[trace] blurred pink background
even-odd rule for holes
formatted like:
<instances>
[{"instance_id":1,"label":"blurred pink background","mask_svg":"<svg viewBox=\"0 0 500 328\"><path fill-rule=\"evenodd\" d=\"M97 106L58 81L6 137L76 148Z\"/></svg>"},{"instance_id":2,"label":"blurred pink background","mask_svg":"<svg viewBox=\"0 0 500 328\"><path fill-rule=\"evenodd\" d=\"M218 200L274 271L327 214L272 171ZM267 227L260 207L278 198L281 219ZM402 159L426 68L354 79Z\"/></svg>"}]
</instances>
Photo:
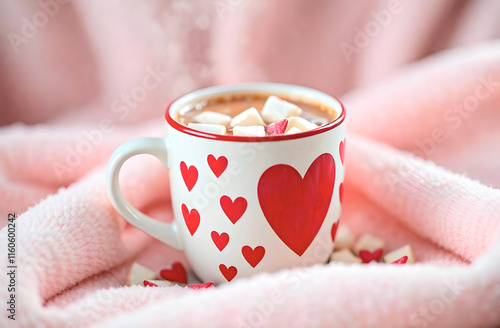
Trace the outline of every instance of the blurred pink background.
<instances>
[{"instance_id":1,"label":"blurred pink background","mask_svg":"<svg viewBox=\"0 0 500 328\"><path fill-rule=\"evenodd\" d=\"M0 1L0 70L2 74L0 89L0 126L19 121L31 124L67 120L69 124L106 116L119 123L132 123L153 118L160 118L167 103L179 95L204 86L245 81L273 81L305 85L342 97L353 89L373 85L391 76L406 65L449 48L469 46L500 36L500 2L487 0L471 1L371 1L361 2L320 0L312 2L299 0L253 1L241 0L173 1L93 1L42 0L38 1ZM147 67L158 68L165 74L160 84L144 96L139 95L137 104L124 119L112 110L113 101L130 92L139 84L147 73Z\"/></svg>"}]
</instances>

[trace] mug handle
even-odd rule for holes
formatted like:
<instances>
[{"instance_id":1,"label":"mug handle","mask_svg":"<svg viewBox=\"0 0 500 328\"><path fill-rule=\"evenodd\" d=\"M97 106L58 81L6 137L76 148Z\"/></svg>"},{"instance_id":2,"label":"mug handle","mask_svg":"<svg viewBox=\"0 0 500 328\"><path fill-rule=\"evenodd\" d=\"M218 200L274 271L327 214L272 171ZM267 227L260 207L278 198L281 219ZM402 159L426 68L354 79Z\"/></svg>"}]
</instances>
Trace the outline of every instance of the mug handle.
<instances>
[{"instance_id":1,"label":"mug handle","mask_svg":"<svg viewBox=\"0 0 500 328\"><path fill-rule=\"evenodd\" d=\"M133 156L141 154L150 154L158 158L163 165L168 169L168 150L164 138L138 138L127 142L118 147L112 155L108 163L106 179L107 191L112 204L120 215L131 224L152 236L179 250L183 249L182 244L178 236L177 227L175 222L167 224L156 220L146 215L134 207L126 200L121 191L119 185L119 173L121 168L125 161Z\"/></svg>"}]
</instances>

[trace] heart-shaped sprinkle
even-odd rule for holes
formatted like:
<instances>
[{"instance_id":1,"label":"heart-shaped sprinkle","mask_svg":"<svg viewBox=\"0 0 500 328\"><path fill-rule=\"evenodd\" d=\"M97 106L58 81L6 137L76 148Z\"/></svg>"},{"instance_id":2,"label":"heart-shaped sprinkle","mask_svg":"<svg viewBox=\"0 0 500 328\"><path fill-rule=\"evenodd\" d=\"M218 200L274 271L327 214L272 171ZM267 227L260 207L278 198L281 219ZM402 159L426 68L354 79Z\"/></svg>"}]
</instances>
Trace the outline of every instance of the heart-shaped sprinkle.
<instances>
[{"instance_id":1,"label":"heart-shaped sprinkle","mask_svg":"<svg viewBox=\"0 0 500 328\"><path fill-rule=\"evenodd\" d=\"M288 122L288 120L286 119L284 119L280 121L279 122L271 124L266 127L266 132L270 135L277 135L284 134L286 130Z\"/></svg>"},{"instance_id":2,"label":"heart-shaped sprinkle","mask_svg":"<svg viewBox=\"0 0 500 328\"><path fill-rule=\"evenodd\" d=\"M160 275L163 279L168 280L173 282L186 283L187 283L187 273L183 265L179 262L176 262L172 264L171 269L164 269L160 271Z\"/></svg>"},{"instance_id":3,"label":"heart-shaped sprinkle","mask_svg":"<svg viewBox=\"0 0 500 328\"><path fill-rule=\"evenodd\" d=\"M377 249L372 252L371 252L368 250L361 250L360 249L359 254L360 259L361 257L362 263L369 263L373 261L378 262L382 255L383 251L383 249Z\"/></svg>"},{"instance_id":4,"label":"heart-shaped sprinkle","mask_svg":"<svg viewBox=\"0 0 500 328\"><path fill-rule=\"evenodd\" d=\"M214 231L212 231L211 236L212 239L217 248L221 251L226 247L229 241L229 235L226 233L225 232L220 234L218 232Z\"/></svg>"},{"instance_id":5,"label":"heart-shaped sprinkle","mask_svg":"<svg viewBox=\"0 0 500 328\"><path fill-rule=\"evenodd\" d=\"M158 287L158 285L154 283L147 280L144 280L143 283L144 286L146 287L150 286L148 287Z\"/></svg>"},{"instance_id":6,"label":"heart-shaped sprinkle","mask_svg":"<svg viewBox=\"0 0 500 328\"><path fill-rule=\"evenodd\" d=\"M408 260L408 256L404 256L399 259L393 262L390 263L392 264L406 264L407 260Z\"/></svg>"},{"instance_id":7,"label":"heart-shaped sprinkle","mask_svg":"<svg viewBox=\"0 0 500 328\"><path fill-rule=\"evenodd\" d=\"M242 248L242 254L247 261L251 266L255 268L260 262L264 256L265 254L265 248L262 246L258 246L253 249L249 246L247 245Z\"/></svg>"},{"instance_id":8,"label":"heart-shaped sprinkle","mask_svg":"<svg viewBox=\"0 0 500 328\"><path fill-rule=\"evenodd\" d=\"M225 195L220 198L220 203L221 207L228 218L234 224L239 220L246 210L247 206L247 202L245 198L241 197L236 198L233 203L230 197Z\"/></svg>"},{"instance_id":9,"label":"heart-shaped sprinkle","mask_svg":"<svg viewBox=\"0 0 500 328\"><path fill-rule=\"evenodd\" d=\"M219 267L219 269L222 274L229 283L237 274L237 268L233 266L230 266L229 268L225 265L224 264L220 264Z\"/></svg>"},{"instance_id":10,"label":"heart-shaped sprinkle","mask_svg":"<svg viewBox=\"0 0 500 328\"><path fill-rule=\"evenodd\" d=\"M207 283L196 284L192 284L188 286L188 288L198 290L202 289L206 289L214 286L215 284L212 282L205 282Z\"/></svg>"},{"instance_id":11,"label":"heart-shaped sprinkle","mask_svg":"<svg viewBox=\"0 0 500 328\"><path fill-rule=\"evenodd\" d=\"M186 225L192 237L197 230L199 226L200 222L200 217L199 212L195 209L191 209L193 210L189 211L186 205L182 203L181 209Z\"/></svg>"},{"instance_id":12,"label":"heart-shaped sprinkle","mask_svg":"<svg viewBox=\"0 0 500 328\"><path fill-rule=\"evenodd\" d=\"M188 168L186 163L182 161L180 165L181 174L188 190L189 191L191 191L196 183L198 178L198 171L196 167L195 166L191 166Z\"/></svg>"},{"instance_id":13,"label":"heart-shaped sprinkle","mask_svg":"<svg viewBox=\"0 0 500 328\"><path fill-rule=\"evenodd\" d=\"M225 170L227 168L228 162L227 158L225 156L221 156L216 159L214 155L208 155L207 160L209 166L217 178L219 178Z\"/></svg>"}]
</instances>

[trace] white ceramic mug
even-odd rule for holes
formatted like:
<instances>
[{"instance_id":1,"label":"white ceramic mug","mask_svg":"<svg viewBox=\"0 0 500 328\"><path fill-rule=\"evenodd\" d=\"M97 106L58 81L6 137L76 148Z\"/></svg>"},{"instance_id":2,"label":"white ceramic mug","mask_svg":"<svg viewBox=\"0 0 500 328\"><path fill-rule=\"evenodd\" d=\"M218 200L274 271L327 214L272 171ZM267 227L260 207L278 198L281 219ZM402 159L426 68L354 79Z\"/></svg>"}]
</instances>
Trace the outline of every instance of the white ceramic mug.
<instances>
[{"instance_id":1,"label":"white ceramic mug","mask_svg":"<svg viewBox=\"0 0 500 328\"><path fill-rule=\"evenodd\" d=\"M165 138L140 138L121 145L113 154L109 162L107 180L108 194L116 210L130 223L171 246L184 251L196 275L204 281L223 282L261 272L273 272L281 269L326 262L333 248L333 241L340 214L342 186L344 176L343 157L345 142L344 120L345 110L339 101L320 91L300 86L271 83L251 83L245 84L213 87L194 91L172 102L166 110L167 134ZM261 137L246 137L210 134L191 129L174 121L175 113L186 105L216 96L242 92L271 94L290 99L299 99L324 104L338 112L335 120L316 129L296 134ZM118 177L121 166L128 158L138 154L151 154L157 157L170 172L171 197L175 220L169 224L157 221L140 212L125 200L119 188Z\"/></svg>"}]
</instances>

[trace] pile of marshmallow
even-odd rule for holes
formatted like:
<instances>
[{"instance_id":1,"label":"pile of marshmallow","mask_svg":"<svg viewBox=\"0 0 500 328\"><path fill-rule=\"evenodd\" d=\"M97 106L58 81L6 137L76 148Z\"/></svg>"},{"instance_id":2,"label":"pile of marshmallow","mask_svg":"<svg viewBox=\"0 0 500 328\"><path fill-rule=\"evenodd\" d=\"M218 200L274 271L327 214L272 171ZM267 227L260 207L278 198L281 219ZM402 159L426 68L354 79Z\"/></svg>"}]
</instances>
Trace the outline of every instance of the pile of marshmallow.
<instances>
[{"instance_id":1,"label":"pile of marshmallow","mask_svg":"<svg viewBox=\"0 0 500 328\"><path fill-rule=\"evenodd\" d=\"M180 262L176 262L171 266L177 269L175 272L170 269L161 270L159 274L148 268L137 263L133 263L127 276L126 281L126 286L130 286L137 285L147 287L168 287L178 285L176 286L186 287L197 290L209 288L215 285L213 282L197 283L188 284L188 276L186 271Z\"/></svg>"},{"instance_id":2,"label":"pile of marshmallow","mask_svg":"<svg viewBox=\"0 0 500 328\"><path fill-rule=\"evenodd\" d=\"M385 240L366 234L362 236L357 240L347 227L342 225L337 228L334 245L334 251L330 257L330 262L340 262L346 264L379 262L383 260L385 263L402 265L416 263L416 257L410 245L408 244L393 251L384 254ZM191 289L206 289L214 286L213 282L198 283L196 279L189 275L187 271L181 263L177 262L173 264L171 269L167 269L161 270L158 274L152 270L137 263L133 263L126 280L126 286L138 285L146 287L168 287L177 285L183 287L187 287ZM188 276L191 281L196 283L188 284Z\"/></svg>"},{"instance_id":3,"label":"pile of marshmallow","mask_svg":"<svg viewBox=\"0 0 500 328\"><path fill-rule=\"evenodd\" d=\"M387 253L382 257L384 253L385 241L381 239L368 234L363 235L357 240L347 227L340 225L337 230L334 245L334 251L330 258L330 262L355 263L362 263L379 262L383 257L383 262L393 264L411 264L416 262L416 257L410 245L408 244L391 252Z\"/></svg>"},{"instance_id":4,"label":"pile of marshmallow","mask_svg":"<svg viewBox=\"0 0 500 328\"><path fill-rule=\"evenodd\" d=\"M261 113L254 107L247 109L234 117L221 113L210 111L204 111L194 117L193 119L195 123L189 123L187 127L197 130L209 133L225 135L230 134L237 136L272 136L276 135L297 133L307 131L318 127L317 125L308 121L300 116L303 110L294 104L272 95L267 98Z\"/></svg>"}]
</instances>

